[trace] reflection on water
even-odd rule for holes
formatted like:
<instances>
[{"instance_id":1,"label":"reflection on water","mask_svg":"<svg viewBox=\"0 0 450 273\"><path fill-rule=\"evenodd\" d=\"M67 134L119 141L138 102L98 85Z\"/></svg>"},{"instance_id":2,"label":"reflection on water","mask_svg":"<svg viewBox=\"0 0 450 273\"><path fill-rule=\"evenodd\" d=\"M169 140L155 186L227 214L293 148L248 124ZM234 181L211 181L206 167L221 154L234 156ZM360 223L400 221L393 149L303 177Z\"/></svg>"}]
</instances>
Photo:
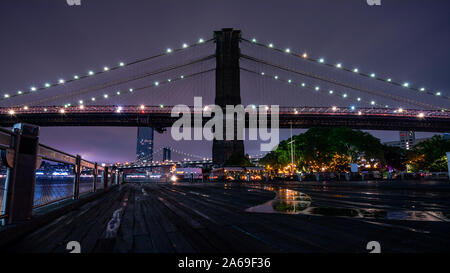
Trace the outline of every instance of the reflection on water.
<instances>
[{"instance_id":1,"label":"reflection on water","mask_svg":"<svg viewBox=\"0 0 450 273\"><path fill-rule=\"evenodd\" d=\"M249 208L245 211L251 212L274 213L297 214L309 207L311 203L311 197L306 194L294 190L282 188L276 188L269 186L263 186L258 188L266 190L273 191L277 194L276 195L275 199L269 201L261 205Z\"/></svg>"},{"instance_id":2,"label":"reflection on water","mask_svg":"<svg viewBox=\"0 0 450 273\"><path fill-rule=\"evenodd\" d=\"M311 206L312 202L312 198L308 195L294 190L277 187L261 185L249 185L249 187L261 189L275 192L277 197L263 204L246 209L247 212L268 213L297 214L341 217L362 218L377 219L402 220L420 221L448 221L450 216L450 211L423 211L401 210L365 209L359 208L337 207Z\"/></svg>"}]
</instances>

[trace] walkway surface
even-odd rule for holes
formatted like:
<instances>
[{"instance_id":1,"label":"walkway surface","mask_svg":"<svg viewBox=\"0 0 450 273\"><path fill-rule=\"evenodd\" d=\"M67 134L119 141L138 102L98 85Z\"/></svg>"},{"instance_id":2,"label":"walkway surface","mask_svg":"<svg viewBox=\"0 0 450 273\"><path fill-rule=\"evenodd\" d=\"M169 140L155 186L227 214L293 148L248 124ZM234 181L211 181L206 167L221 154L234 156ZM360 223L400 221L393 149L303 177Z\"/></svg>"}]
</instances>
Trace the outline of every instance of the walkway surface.
<instances>
[{"instance_id":1,"label":"walkway surface","mask_svg":"<svg viewBox=\"0 0 450 273\"><path fill-rule=\"evenodd\" d=\"M365 247L369 241L377 241L381 244L382 252L437 252L450 250L450 241L449 224L445 218L436 217L430 221L400 220L381 218L364 218L325 216L310 214L298 214L260 213L246 212L245 209L265 203L276 196L276 192L244 185L214 183L212 184L124 184L43 226L8 246L8 252L70 252L66 248L68 242L75 241L80 243L82 253L101 252L193 253L292 252L368 252ZM363 189L353 190L349 188L334 189L314 184L303 187L298 184L285 186L306 193L312 197L311 207L336 207L351 208L413 210L412 205L427 211L434 210L449 212L449 193L415 192L408 194L403 190L390 190L376 191Z\"/></svg>"}]
</instances>

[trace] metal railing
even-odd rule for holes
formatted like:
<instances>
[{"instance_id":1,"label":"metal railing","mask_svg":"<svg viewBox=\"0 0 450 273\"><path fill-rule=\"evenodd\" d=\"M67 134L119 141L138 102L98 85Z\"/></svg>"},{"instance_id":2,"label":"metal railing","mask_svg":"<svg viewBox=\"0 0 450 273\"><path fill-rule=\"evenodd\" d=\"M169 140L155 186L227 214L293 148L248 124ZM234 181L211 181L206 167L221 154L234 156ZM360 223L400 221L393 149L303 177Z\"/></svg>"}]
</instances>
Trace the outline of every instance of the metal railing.
<instances>
[{"instance_id":1,"label":"metal railing","mask_svg":"<svg viewBox=\"0 0 450 273\"><path fill-rule=\"evenodd\" d=\"M82 195L100 190L114 184L110 181L116 181L111 178L119 175L118 172L110 168L101 166L96 163L85 160L78 155L72 155L46 145L38 143L36 149L29 146L19 150L21 139L28 136L22 136L23 132L16 129L10 131L0 128L0 148L2 159L0 163L0 220L7 219L8 223L14 222L14 214L9 211L9 207L13 207L8 202L18 202L28 199L18 195L23 194L13 190L17 181L13 179L25 179L22 177L17 178L17 175L10 175L10 173L20 173L27 172L35 175L26 179L25 184L30 187L28 191L30 197L34 196L32 204L29 208L31 215L33 209L35 209L69 199L78 199ZM32 161L36 159L36 165L25 164L17 162L21 157L24 149L27 156L31 155Z\"/></svg>"}]
</instances>

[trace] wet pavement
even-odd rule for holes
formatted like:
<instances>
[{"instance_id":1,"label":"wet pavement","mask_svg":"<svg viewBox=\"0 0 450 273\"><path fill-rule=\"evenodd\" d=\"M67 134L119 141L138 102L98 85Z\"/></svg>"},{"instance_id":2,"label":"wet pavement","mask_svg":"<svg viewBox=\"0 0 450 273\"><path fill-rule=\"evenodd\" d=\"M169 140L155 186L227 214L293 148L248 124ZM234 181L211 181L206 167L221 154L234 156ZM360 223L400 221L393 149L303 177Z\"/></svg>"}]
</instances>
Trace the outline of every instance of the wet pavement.
<instances>
[{"instance_id":1,"label":"wet pavement","mask_svg":"<svg viewBox=\"0 0 450 273\"><path fill-rule=\"evenodd\" d=\"M283 252L305 253L316 252L352 252L367 253L367 244L372 241L380 242L382 252L394 253L401 252L448 252L450 248L450 238L448 218L450 207L450 192L446 184L424 185L417 187L410 183L391 185L375 183L346 184L314 183L235 183L162 183L125 184L113 189L101 197L50 222L7 246L1 251L22 252L67 252L66 246L69 241L80 242L83 253L97 252L146 253L239 253Z\"/></svg>"}]
</instances>

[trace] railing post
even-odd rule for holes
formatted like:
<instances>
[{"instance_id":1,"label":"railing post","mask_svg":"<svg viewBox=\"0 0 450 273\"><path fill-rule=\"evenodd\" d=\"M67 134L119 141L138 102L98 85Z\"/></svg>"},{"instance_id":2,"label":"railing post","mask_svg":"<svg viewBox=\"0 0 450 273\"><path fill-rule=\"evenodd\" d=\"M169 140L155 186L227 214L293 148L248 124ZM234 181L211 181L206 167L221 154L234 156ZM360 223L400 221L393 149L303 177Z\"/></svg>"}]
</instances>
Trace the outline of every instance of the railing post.
<instances>
[{"instance_id":1,"label":"railing post","mask_svg":"<svg viewBox=\"0 0 450 273\"><path fill-rule=\"evenodd\" d=\"M104 187L102 188L106 189L108 184L108 176L109 170L108 166L105 166L104 169L103 175L103 179Z\"/></svg>"},{"instance_id":2,"label":"railing post","mask_svg":"<svg viewBox=\"0 0 450 273\"><path fill-rule=\"evenodd\" d=\"M115 170L112 169L111 171L110 184L111 186L114 185L115 175Z\"/></svg>"},{"instance_id":3,"label":"railing post","mask_svg":"<svg viewBox=\"0 0 450 273\"><path fill-rule=\"evenodd\" d=\"M96 187L98 179L98 166L97 162L95 162L93 172L94 177L93 192L96 192Z\"/></svg>"},{"instance_id":4,"label":"railing post","mask_svg":"<svg viewBox=\"0 0 450 273\"><path fill-rule=\"evenodd\" d=\"M11 146L14 150L14 155L13 166L8 168L6 183L7 199L6 197L5 209L7 213L7 223L9 224L27 220L32 217L34 200L34 195L36 179L36 170L38 161L39 127L28 124L21 123L14 125L13 130L15 133L12 138L12 142Z\"/></svg>"},{"instance_id":5,"label":"railing post","mask_svg":"<svg viewBox=\"0 0 450 273\"><path fill-rule=\"evenodd\" d=\"M74 166L75 175L74 182L73 197L74 199L78 199L79 197L80 176L81 176L81 156L77 155L76 158L76 162Z\"/></svg>"}]
</instances>

